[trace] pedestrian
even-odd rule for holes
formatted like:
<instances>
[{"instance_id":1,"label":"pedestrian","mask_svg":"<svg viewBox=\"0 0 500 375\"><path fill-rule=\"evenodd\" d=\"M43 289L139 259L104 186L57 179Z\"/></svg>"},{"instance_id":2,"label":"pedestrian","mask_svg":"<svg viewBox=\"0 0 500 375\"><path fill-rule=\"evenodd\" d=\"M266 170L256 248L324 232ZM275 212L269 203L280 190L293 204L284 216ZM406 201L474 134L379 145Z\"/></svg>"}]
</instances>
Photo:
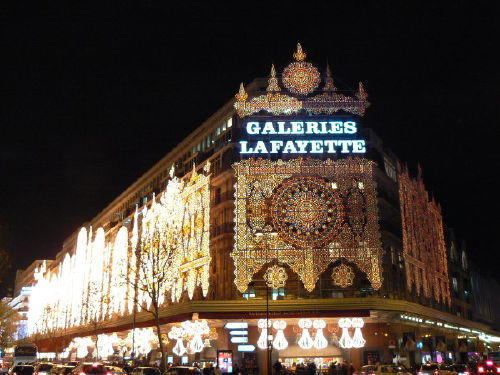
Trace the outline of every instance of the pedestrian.
<instances>
[{"instance_id":1,"label":"pedestrian","mask_svg":"<svg viewBox=\"0 0 500 375\"><path fill-rule=\"evenodd\" d=\"M279 363L279 360L278 360L274 363L273 368L275 372L275 375L280 375L282 370L282 366L280 361Z\"/></svg>"}]
</instances>

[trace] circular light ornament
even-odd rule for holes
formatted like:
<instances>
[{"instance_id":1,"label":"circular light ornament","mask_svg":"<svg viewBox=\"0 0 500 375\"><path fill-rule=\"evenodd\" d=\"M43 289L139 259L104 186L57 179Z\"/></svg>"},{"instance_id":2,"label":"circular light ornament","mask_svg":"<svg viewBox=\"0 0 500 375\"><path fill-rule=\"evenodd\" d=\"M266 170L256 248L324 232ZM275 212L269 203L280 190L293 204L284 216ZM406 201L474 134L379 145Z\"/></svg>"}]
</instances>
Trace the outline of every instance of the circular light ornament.
<instances>
[{"instance_id":1,"label":"circular light ornament","mask_svg":"<svg viewBox=\"0 0 500 375\"><path fill-rule=\"evenodd\" d=\"M286 284L286 281L288 277L285 268L275 265L273 265L267 269L265 273L264 278L268 287L275 289L284 288Z\"/></svg>"},{"instance_id":2,"label":"circular light ornament","mask_svg":"<svg viewBox=\"0 0 500 375\"><path fill-rule=\"evenodd\" d=\"M313 327L317 330L313 345L317 349L323 349L327 347L328 343L328 342L324 336L323 331L323 330L326 326L326 322L322 319L318 319L313 321Z\"/></svg>"},{"instance_id":3,"label":"circular light ornament","mask_svg":"<svg viewBox=\"0 0 500 375\"><path fill-rule=\"evenodd\" d=\"M334 267L332 270L332 278L334 285L338 286L342 288L346 288L353 285L355 275L353 269L349 266L342 263L338 266Z\"/></svg>"},{"instance_id":4,"label":"circular light ornament","mask_svg":"<svg viewBox=\"0 0 500 375\"><path fill-rule=\"evenodd\" d=\"M339 195L326 180L316 177L292 177L285 180L278 186L273 194L270 210L273 225L282 239L298 248L319 248L334 240L340 231L344 218L344 209Z\"/></svg>"},{"instance_id":5,"label":"circular light ornament","mask_svg":"<svg viewBox=\"0 0 500 375\"><path fill-rule=\"evenodd\" d=\"M300 319L298 323L299 327L302 328L302 334L299 340L298 341L298 345L303 349L311 349L314 343L314 341L311 337L308 329L312 327L312 321L309 319Z\"/></svg>"},{"instance_id":6,"label":"circular light ornament","mask_svg":"<svg viewBox=\"0 0 500 375\"><path fill-rule=\"evenodd\" d=\"M320 74L317 68L310 63L303 61L307 55L302 50L300 43L297 46L297 51L294 55L296 61L288 65L283 71L282 78L283 84L291 93L302 95L307 95L313 92L320 84Z\"/></svg>"},{"instance_id":7,"label":"circular light ornament","mask_svg":"<svg viewBox=\"0 0 500 375\"><path fill-rule=\"evenodd\" d=\"M285 337L284 334L283 330L285 329L287 324L284 320L278 320L273 322L273 328L277 330L273 343L273 347L278 350L283 350L287 348L288 346L288 342Z\"/></svg>"}]
</instances>

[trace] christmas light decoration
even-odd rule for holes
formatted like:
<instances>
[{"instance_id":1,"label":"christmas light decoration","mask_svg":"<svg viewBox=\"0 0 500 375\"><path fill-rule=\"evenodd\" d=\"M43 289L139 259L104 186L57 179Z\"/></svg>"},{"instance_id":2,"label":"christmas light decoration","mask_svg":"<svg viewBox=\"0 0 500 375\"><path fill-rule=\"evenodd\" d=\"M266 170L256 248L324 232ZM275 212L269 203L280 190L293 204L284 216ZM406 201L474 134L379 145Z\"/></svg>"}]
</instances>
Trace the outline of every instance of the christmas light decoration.
<instances>
[{"instance_id":1,"label":"christmas light decoration","mask_svg":"<svg viewBox=\"0 0 500 375\"><path fill-rule=\"evenodd\" d=\"M398 165L399 173L398 177L401 215L403 232L403 254L408 289L415 287L417 294L422 294L428 298L434 298L436 301L451 304L447 259L447 253L444 240L443 224L440 205L434 200L430 199L422 178L420 168L417 179L411 178L407 168Z\"/></svg>"},{"instance_id":2,"label":"christmas light decoration","mask_svg":"<svg viewBox=\"0 0 500 375\"><path fill-rule=\"evenodd\" d=\"M168 334L168 337L173 340L176 340L176 343L172 350L176 355L181 356L185 353L186 353L186 349L183 343L183 336L185 333L184 329L180 327L174 326L170 331Z\"/></svg>"},{"instance_id":3,"label":"christmas light decoration","mask_svg":"<svg viewBox=\"0 0 500 375\"><path fill-rule=\"evenodd\" d=\"M300 319L298 323L298 327L302 328L302 333L300 338L298 341L298 345L303 349L307 349L305 350L312 348L314 341L311 337L308 329L312 327L312 321L309 319Z\"/></svg>"},{"instance_id":4,"label":"christmas light decoration","mask_svg":"<svg viewBox=\"0 0 500 375\"><path fill-rule=\"evenodd\" d=\"M313 345L317 349L323 349L327 347L328 343L328 342L324 336L323 332L323 328L327 327L326 326L326 322L322 319L318 319L313 321L313 328L317 329Z\"/></svg>"},{"instance_id":5,"label":"christmas light decoration","mask_svg":"<svg viewBox=\"0 0 500 375\"><path fill-rule=\"evenodd\" d=\"M351 319L347 318L340 318L338 324L341 329L342 327L342 333L341 337L339 341L339 344L341 348L352 348L353 346L353 342L348 330L352 325Z\"/></svg>"},{"instance_id":6,"label":"christmas light decoration","mask_svg":"<svg viewBox=\"0 0 500 375\"><path fill-rule=\"evenodd\" d=\"M258 324L258 328L261 329L261 333L259 338L257 342L257 346L261 349L266 349L268 346L268 340L269 338L268 333L268 329L272 327L272 322L271 320L263 319L259 319Z\"/></svg>"},{"instance_id":7,"label":"christmas light decoration","mask_svg":"<svg viewBox=\"0 0 500 375\"><path fill-rule=\"evenodd\" d=\"M264 278L266 280L267 286L273 289L283 288L285 286L287 278L286 270L282 267L275 265L268 268L265 273Z\"/></svg>"},{"instance_id":8,"label":"christmas light decoration","mask_svg":"<svg viewBox=\"0 0 500 375\"><path fill-rule=\"evenodd\" d=\"M284 334L283 330L285 329L287 324L284 320L277 320L273 322L273 328L277 330L275 337L272 344L275 349L279 350L283 350L287 348L288 346L288 342L285 337Z\"/></svg>"},{"instance_id":9,"label":"christmas light decoration","mask_svg":"<svg viewBox=\"0 0 500 375\"><path fill-rule=\"evenodd\" d=\"M320 74L316 67L314 67L311 63L305 62L306 55L302 50L300 43L297 46L297 51L294 55L296 61L288 65L283 72L283 84L289 91L296 94L305 95L312 93L318 86L320 82Z\"/></svg>"},{"instance_id":10,"label":"christmas light decoration","mask_svg":"<svg viewBox=\"0 0 500 375\"><path fill-rule=\"evenodd\" d=\"M340 286L342 288L346 288L352 285L355 275L353 269L349 266L342 263L338 266L332 269L332 278L334 285Z\"/></svg>"},{"instance_id":11,"label":"christmas light decoration","mask_svg":"<svg viewBox=\"0 0 500 375\"><path fill-rule=\"evenodd\" d=\"M333 84L329 67L327 69L324 88L322 93L310 96L318 86L320 82L320 75L316 67L304 61L306 55L302 52L302 47L298 44L297 51L294 55L296 61L291 63L284 69L282 77L284 86L293 94L302 95L301 99L281 92L273 65L266 94L256 96L250 99L241 83L234 106L239 116L243 117L263 111L276 115L285 115L299 112L301 110L305 110L313 114L319 114L323 113L330 114L340 111L344 111L363 116L370 104L367 100L367 95L361 82L358 89L354 96L345 95L337 92L336 88Z\"/></svg>"},{"instance_id":12,"label":"christmas light decoration","mask_svg":"<svg viewBox=\"0 0 500 375\"><path fill-rule=\"evenodd\" d=\"M233 165L237 177L235 207L235 247L231 254L235 265L235 284L240 292L245 292L254 275L267 263L273 260L289 266L299 277L308 291L313 290L320 275L329 264L342 258L357 265L361 271L365 272L374 289L379 289L382 283L381 266L382 249L379 237L375 184L373 176L373 162L359 158L347 158L336 161L312 159L294 159L287 161L249 158Z\"/></svg>"},{"instance_id":13,"label":"christmas light decoration","mask_svg":"<svg viewBox=\"0 0 500 375\"><path fill-rule=\"evenodd\" d=\"M352 347L356 348L360 348L364 346L366 342L366 341L363 337L361 332L361 328L364 326L364 322L362 318L352 318L351 320L351 324L354 329L355 327L355 331L352 340Z\"/></svg>"},{"instance_id":14,"label":"christmas light decoration","mask_svg":"<svg viewBox=\"0 0 500 375\"><path fill-rule=\"evenodd\" d=\"M136 300L140 312L141 306L148 307L152 300L151 295L146 289L158 280L158 273L153 264L169 258L168 268L156 296L159 306L163 305L168 294L174 302L180 300L184 291L191 300L197 287L201 288L203 297L208 294L209 282L209 267L211 260L209 245L210 193L210 176L197 172L194 167L189 180L172 177L157 198L153 196L150 208L143 207L141 219L136 208L129 237L128 227L122 226L106 234L103 228L91 229L82 228L78 235L76 248L73 254L67 253L61 263L53 265L48 270L45 264L37 269L35 276L36 282L30 297L34 304L28 315L28 329L30 334L43 333L81 326L93 326L103 320L133 312ZM163 256L149 262L146 254L153 251ZM135 279L142 283L139 287L134 287ZM203 172L208 174L209 165ZM166 251L155 251L161 248Z\"/></svg>"}]
</instances>

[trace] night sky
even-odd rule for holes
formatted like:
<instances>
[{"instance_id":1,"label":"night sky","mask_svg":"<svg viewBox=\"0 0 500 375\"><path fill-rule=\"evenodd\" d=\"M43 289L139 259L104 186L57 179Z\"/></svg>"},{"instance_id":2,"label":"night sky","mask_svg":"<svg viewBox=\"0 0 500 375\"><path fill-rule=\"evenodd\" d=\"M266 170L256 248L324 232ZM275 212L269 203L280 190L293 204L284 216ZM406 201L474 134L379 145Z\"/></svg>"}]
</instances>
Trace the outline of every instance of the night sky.
<instances>
[{"instance_id":1,"label":"night sky","mask_svg":"<svg viewBox=\"0 0 500 375\"><path fill-rule=\"evenodd\" d=\"M498 113L500 102L498 9L476 2L420 2L414 6L400 5L407 2L333 1L324 3L304 2L297 8L290 2L275 3L229 2L223 7L204 2L160 7L161 2L143 2L141 7L90 6L69 9L52 2L50 9L2 8L1 64L2 84L0 123L0 222L5 237L0 242L13 256L14 269L28 266L34 259L54 258L65 238L100 211L165 154L234 95L242 81L248 84L254 77L267 76L272 62L279 72L290 62L297 42L301 42L309 60L322 69L328 59L337 85L356 88L358 80L364 82L372 104L361 125L374 129L389 147L413 168L420 162L427 187L443 206L444 219L467 242L470 256L492 275L500 268L498 233L499 192Z\"/></svg>"}]
</instances>

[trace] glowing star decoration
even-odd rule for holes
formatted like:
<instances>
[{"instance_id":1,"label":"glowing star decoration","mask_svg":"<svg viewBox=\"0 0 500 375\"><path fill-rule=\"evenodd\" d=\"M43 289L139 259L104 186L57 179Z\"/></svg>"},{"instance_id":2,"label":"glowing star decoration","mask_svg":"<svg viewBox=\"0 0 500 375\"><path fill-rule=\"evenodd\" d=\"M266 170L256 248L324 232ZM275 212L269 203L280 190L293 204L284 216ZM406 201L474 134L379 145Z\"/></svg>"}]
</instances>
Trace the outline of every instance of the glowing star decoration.
<instances>
[{"instance_id":1,"label":"glowing star decoration","mask_svg":"<svg viewBox=\"0 0 500 375\"><path fill-rule=\"evenodd\" d=\"M353 342L352 338L351 338L348 330L351 326L352 324L351 319L347 318L340 318L338 324L341 329L342 327L342 333L341 337L339 341L339 344L341 348L352 348L353 346Z\"/></svg>"},{"instance_id":2,"label":"glowing star decoration","mask_svg":"<svg viewBox=\"0 0 500 375\"><path fill-rule=\"evenodd\" d=\"M168 334L168 337L173 340L176 340L176 343L172 350L176 355L181 356L185 353L186 353L186 349L183 343L183 339L184 329L180 327L174 326Z\"/></svg>"},{"instance_id":3,"label":"glowing star decoration","mask_svg":"<svg viewBox=\"0 0 500 375\"><path fill-rule=\"evenodd\" d=\"M272 322L271 320L263 319L259 319L258 324L258 328L261 329L261 333L259 338L257 342L257 346L261 349L266 349L268 346L268 329L272 327Z\"/></svg>"},{"instance_id":4,"label":"glowing star decoration","mask_svg":"<svg viewBox=\"0 0 500 375\"><path fill-rule=\"evenodd\" d=\"M282 78L284 86L291 92L295 94L306 95L312 93L318 86L320 82L320 74L316 67L315 67L310 63L303 61L307 55L302 50L300 43L297 46L297 51L294 55L296 61L288 65L283 72Z\"/></svg>"},{"instance_id":5,"label":"glowing star decoration","mask_svg":"<svg viewBox=\"0 0 500 375\"><path fill-rule=\"evenodd\" d=\"M353 281L355 276L353 269L349 266L342 263L338 266L334 267L332 270L332 278L334 285L339 286L342 288L346 288L353 285Z\"/></svg>"},{"instance_id":6,"label":"glowing star decoration","mask_svg":"<svg viewBox=\"0 0 500 375\"><path fill-rule=\"evenodd\" d=\"M323 331L323 330L326 326L326 322L322 319L318 319L313 321L313 328L317 329L313 345L317 349L323 349L327 347L328 343L328 342L324 336Z\"/></svg>"},{"instance_id":7,"label":"glowing star decoration","mask_svg":"<svg viewBox=\"0 0 500 375\"><path fill-rule=\"evenodd\" d=\"M277 320L273 322L273 328L277 331L272 344L275 349L279 350L283 350L287 348L288 346L288 342L285 337L284 334L283 330L285 329L287 324L284 320Z\"/></svg>"},{"instance_id":8,"label":"glowing star decoration","mask_svg":"<svg viewBox=\"0 0 500 375\"><path fill-rule=\"evenodd\" d=\"M312 327L312 321L309 319L300 319L298 323L298 327L302 328L302 333L300 338L298 341L298 345L303 349L311 349L314 343L314 341L311 337L308 329Z\"/></svg>"},{"instance_id":9,"label":"glowing star decoration","mask_svg":"<svg viewBox=\"0 0 500 375\"><path fill-rule=\"evenodd\" d=\"M266 281L267 286L273 289L277 289L282 288L285 286L287 278L286 270L282 267L275 265L268 268L265 273L264 278Z\"/></svg>"},{"instance_id":10,"label":"glowing star decoration","mask_svg":"<svg viewBox=\"0 0 500 375\"><path fill-rule=\"evenodd\" d=\"M291 271L296 273L309 293L313 290L321 273L327 269L328 265L341 259L354 263L367 277L374 289L379 289L382 284L381 264L383 251L380 240L373 162L363 158L345 158L337 161L299 158L289 160L245 159L233 165L237 179L235 197L235 246L231 253L235 266L235 284L241 293L245 292L254 275L266 264L273 261L288 265Z\"/></svg>"},{"instance_id":11,"label":"glowing star decoration","mask_svg":"<svg viewBox=\"0 0 500 375\"><path fill-rule=\"evenodd\" d=\"M352 318L351 321L351 326L356 329L355 330L352 340L352 347L356 348L360 348L364 346L366 342L362 335L361 329L364 325L364 322L362 318Z\"/></svg>"}]
</instances>

